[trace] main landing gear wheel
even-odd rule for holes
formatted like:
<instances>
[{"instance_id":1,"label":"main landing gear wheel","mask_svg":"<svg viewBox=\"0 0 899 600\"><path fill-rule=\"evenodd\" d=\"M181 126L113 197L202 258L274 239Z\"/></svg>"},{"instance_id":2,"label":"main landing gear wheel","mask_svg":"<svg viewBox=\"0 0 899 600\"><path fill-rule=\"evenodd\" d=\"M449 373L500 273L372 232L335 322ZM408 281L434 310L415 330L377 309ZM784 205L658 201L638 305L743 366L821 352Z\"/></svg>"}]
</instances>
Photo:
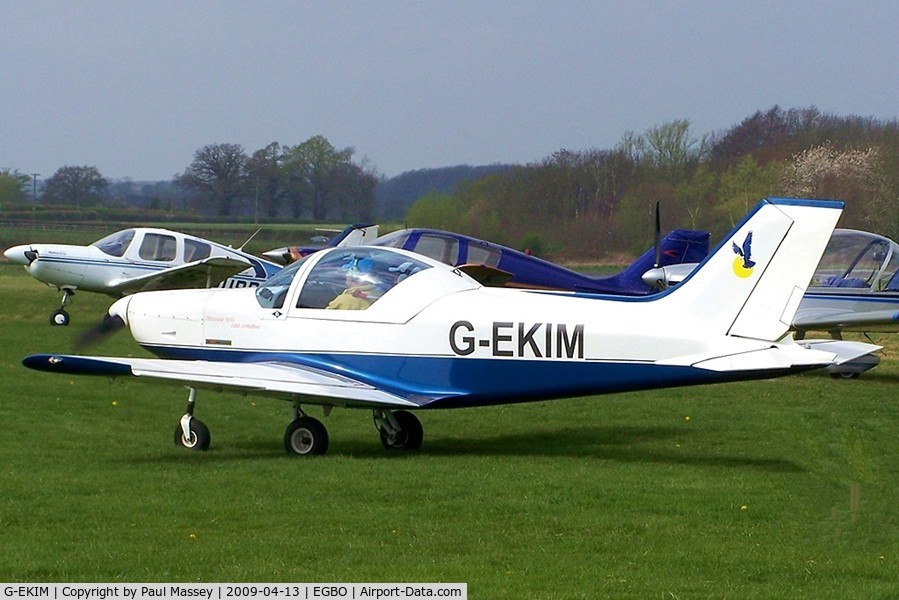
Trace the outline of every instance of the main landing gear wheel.
<instances>
[{"instance_id":1,"label":"main landing gear wheel","mask_svg":"<svg viewBox=\"0 0 899 600\"><path fill-rule=\"evenodd\" d=\"M284 437L285 450L289 453L305 456L310 455L322 455L327 452L329 443L328 433L324 425L316 419L308 416L300 416L294 420L287 426Z\"/></svg>"},{"instance_id":2,"label":"main landing gear wheel","mask_svg":"<svg viewBox=\"0 0 899 600\"><path fill-rule=\"evenodd\" d=\"M50 316L50 321L51 325L58 326L66 326L70 323L70 318L68 314L64 309L60 308L53 312Z\"/></svg>"},{"instance_id":3,"label":"main landing gear wheel","mask_svg":"<svg viewBox=\"0 0 899 600\"><path fill-rule=\"evenodd\" d=\"M374 411L374 420L380 434L381 443L385 449L400 449L410 451L419 449L423 441L423 428L418 418L412 413L404 410L390 411L379 411Z\"/></svg>"}]
</instances>

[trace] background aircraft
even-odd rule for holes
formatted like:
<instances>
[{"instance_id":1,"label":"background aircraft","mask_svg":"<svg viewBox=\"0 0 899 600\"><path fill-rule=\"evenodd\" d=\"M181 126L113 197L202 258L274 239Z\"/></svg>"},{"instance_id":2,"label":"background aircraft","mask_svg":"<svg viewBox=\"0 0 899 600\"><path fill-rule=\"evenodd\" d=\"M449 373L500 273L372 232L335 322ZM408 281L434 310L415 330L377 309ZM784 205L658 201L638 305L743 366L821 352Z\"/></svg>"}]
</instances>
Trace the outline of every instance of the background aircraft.
<instances>
[{"instance_id":1,"label":"background aircraft","mask_svg":"<svg viewBox=\"0 0 899 600\"><path fill-rule=\"evenodd\" d=\"M888 238L872 233L847 229L838 229L834 232L793 321L793 327L801 337L809 331L827 331L837 340L844 331L865 332L899 332L899 245Z\"/></svg>"},{"instance_id":2,"label":"background aircraft","mask_svg":"<svg viewBox=\"0 0 899 600\"><path fill-rule=\"evenodd\" d=\"M696 263L708 254L709 233L687 230L674 230L661 239L657 246L647 251L625 270L615 275L606 277L591 277L505 246L453 232L421 228L412 228L389 233L374 240L371 245L406 249L456 267L487 286L555 290L562 290L631 295L644 295L654 292L653 288L642 281L641 276L655 265L668 265L683 262ZM288 252L284 248L265 253L264 256L299 256L299 251Z\"/></svg>"},{"instance_id":3,"label":"background aircraft","mask_svg":"<svg viewBox=\"0 0 899 600\"><path fill-rule=\"evenodd\" d=\"M837 340L843 331L866 332L899 332L899 244L886 237L873 233L848 229L835 229L792 323L799 340L809 331L828 331ZM665 289L677 284L687 277L698 264L685 262L646 273L643 280L657 282L657 289Z\"/></svg>"},{"instance_id":4,"label":"background aircraft","mask_svg":"<svg viewBox=\"0 0 899 600\"><path fill-rule=\"evenodd\" d=\"M289 264L307 255L325 248L362 245L372 243L378 236L379 226L375 224L354 224L346 227L329 240L322 236L314 236L312 245L304 246L287 246L268 251L261 254L266 258L282 265ZM331 231L329 230L320 230L316 231Z\"/></svg>"},{"instance_id":5,"label":"background aircraft","mask_svg":"<svg viewBox=\"0 0 899 600\"><path fill-rule=\"evenodd\" d=\"M209 429L193 416L198 388L227 389L279 398L293 402L293 418L283 436L288 453L323 454L329 447L325 425L302 412L301 403L324 405L326 416L333 407L369 408L385 448L416 449L423 441L422 424L410 410L489 405L778 376L820 367L874 351L875 345L830 340L809 350L785 336L789 323L844 205L836 201L764 200L678 287L646 298L484 287L456 268L409 251L388 247L332 248L306 256L253 290L213 289L138 293L116 301L108 314L129 326L134 340L161 359L145 359L44 354L24 358L26 367L58 373L138 377L190 386L188 406L175 431L175 443L204 450L210 443ZM752 230L752 267L737 269L731 244L743 242ZM356 310L327 310L330 300L349 286L357 295Z\"/></svg>"},{"instance_id":6,"label":"background aircraft","mask_svg":"<svg viewBox=\"0 0 899 600\"><path fill-rule=\"evenodd\" d=\"M873 233L848 229L835 229L791 324L797 340L802 340L812 331L826 331L834 339L842 339L842 332L899 332L899 244L886 237ZM685 278L696 265L686 263L653 270L644 277L645 281L658 283L657 289L674 285ZM879 359L875 356L866 356L852 363L827 368L834 376L857 377L864 371L878 365Z\"/></svg>"},{"instance_id":7,"label":"background aircraft","mask_svg":"<svg viewBox=\"0 0 899 600\"><path fill-rule=\"evenodd\" d=\"M64 308L77 289L117 297L141 291L194 287L254 287L279 270L280 266L249 254L208 240L174 231L152 228L133 228L114 233L86 246L51 244L29 244L11 247L3 253L10 262L24 265L31 276L63 292L60 307L51 313L50 322L55 325L68 325L70 317Z\"/></svg>"}]
</instances>

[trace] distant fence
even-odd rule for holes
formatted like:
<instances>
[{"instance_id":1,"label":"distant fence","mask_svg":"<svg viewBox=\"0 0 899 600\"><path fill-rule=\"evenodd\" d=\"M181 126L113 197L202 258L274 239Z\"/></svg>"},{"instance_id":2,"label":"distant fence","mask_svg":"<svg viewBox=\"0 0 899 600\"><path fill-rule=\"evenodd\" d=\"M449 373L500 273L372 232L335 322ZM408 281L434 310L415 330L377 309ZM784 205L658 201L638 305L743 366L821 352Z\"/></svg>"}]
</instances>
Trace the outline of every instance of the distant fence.
<instances>
[{"instance_id":1,"label":"distant fence","mask_svg":"<svg viewBox=\"0 0 899 600\"><path fill-rule=\"evenodd\" d=\"M14 221L0 221L0 228L28 229L62 231L98 231L113 230L114 224L104 222L88 223L79 223L65 222L16 220Z\"/></svg>"}]
</instances>

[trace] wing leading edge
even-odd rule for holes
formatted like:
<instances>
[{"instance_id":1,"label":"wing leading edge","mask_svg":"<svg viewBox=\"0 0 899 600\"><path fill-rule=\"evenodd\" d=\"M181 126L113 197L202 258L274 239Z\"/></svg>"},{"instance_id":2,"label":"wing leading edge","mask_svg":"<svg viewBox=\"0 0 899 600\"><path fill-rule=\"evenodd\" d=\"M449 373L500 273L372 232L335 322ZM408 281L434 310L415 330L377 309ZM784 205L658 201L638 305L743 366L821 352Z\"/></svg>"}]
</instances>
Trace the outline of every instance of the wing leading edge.
<instances>
[{"instance_id":1,"label":"wing leading edge","mask_svg":"<svg viewBox=\"0 0 899 600\"><path fill-rule=\"evenodd\" d=\"M405 398L351 378L302 365L272 361L245 363L128 358L112 357L106 358L48 354L26 356L22 364L28 368L55 373L117 377L134 376L138 378L160 379L189 386L265 394L288 399L302 397L305 403L344 406L382 408L417 408L437 399L428 397Z\"/></svg>"},{"instance_id":2,"label":"wing leading edge","mask_svg":"<svg viewBox=\"0 0 899 600\"><path fill-rule=\"evenodd\" d=\"M247 269L252 266L249 261L228 257L211 257L206 259L153 272L149 274L113 282L112 287L113 291L124 294L128 294L145 291L200 287L213 287L217 286L230 277Z\"/></svg>"}]
</instances>

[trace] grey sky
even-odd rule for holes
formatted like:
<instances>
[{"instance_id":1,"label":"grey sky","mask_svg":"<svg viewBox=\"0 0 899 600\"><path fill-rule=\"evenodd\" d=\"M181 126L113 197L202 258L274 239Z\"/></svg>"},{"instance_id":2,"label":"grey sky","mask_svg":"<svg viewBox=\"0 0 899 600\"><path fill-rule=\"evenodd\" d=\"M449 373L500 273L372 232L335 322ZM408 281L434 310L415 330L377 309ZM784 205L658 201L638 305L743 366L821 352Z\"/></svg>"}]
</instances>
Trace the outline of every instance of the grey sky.
<instances>
[{"instance_id":1,"label":"grey sky","mask_svg":"<svg viewBox=\"0 0 899 600\"><path fill-rule=\"evenodd\" d=\"M238 143L250 153L274 141L292 146L321 133L339 148L350 146L382 174L392 176L408 170L464 164L538 161L560 149L612 148L627 130L639 132L674 119L690 119L694 136L729 128L759 109L815 106L825 112L895 119L899 110L899 2L640 1L347 1L313 2L235 1L49 1L0 0L4 24L0 46L0 167L48 177L63 165L95 165L107 178L168 179L188 167L196 150L210 143Z\"/></svg>"}]
</instances>

